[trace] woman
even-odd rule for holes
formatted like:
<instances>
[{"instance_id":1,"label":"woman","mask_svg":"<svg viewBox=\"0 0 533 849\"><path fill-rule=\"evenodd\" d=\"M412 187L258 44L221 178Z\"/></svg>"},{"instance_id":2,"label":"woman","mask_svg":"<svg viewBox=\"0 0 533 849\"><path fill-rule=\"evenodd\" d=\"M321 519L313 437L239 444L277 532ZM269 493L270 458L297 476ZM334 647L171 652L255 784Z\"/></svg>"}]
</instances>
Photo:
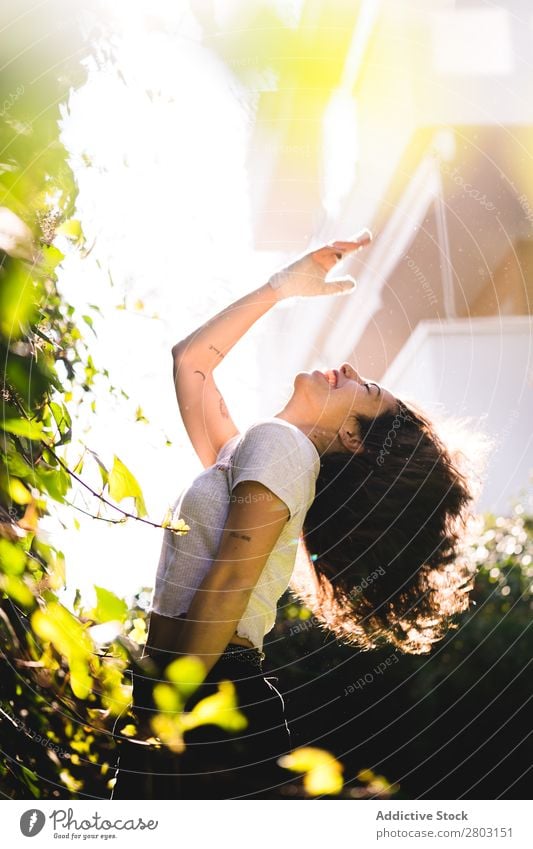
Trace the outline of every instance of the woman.
<instances>
[{"instance_id":1,"label":"woman","mask_svg":"<svg viewBox=\"0 0 533 849\"><path fill-rule=\"evenodd\" d=\"M385 640L407 652L427 651L445 632L451 615L468 607L469 576L457 561L460 532L471 496L468 484L425 416L376 383L364 380L348 362L327 372L297 373L291 398L276 416L256 423L240 434L213 379L214 369L254 322L285 297L342 294L355 288L352 280L324 281L337 261L369 244L371 234L365 231L350 241L338 241L303 256L254 291L229 306L173 348L174 379L179 407L188 435L205 469L181 494L174 506L174 515L189 524L189 533L179 536L166 529L156 580L146 650L161 674L168 663L180 655L196 655L205 667L206 679L185 707L189 710L226 678L235 683L239 707L248 719L248 728L235 735L210 724L185 734L186 752L177 757L166 749L154 760L149 749L132 746L122 756L115 798L139 798L145 793L154 798L257 798L275 796L283 776L276 760L292 747L281 695L263 669L263 638L275 625L276 603L290 583L318 620L344 640L370 649ZM153 710L152 680L134 676L134 703L138 712ZM305 576L295 585L293 573L298 538L308 556Z\"/></svg>"}]
</instances>

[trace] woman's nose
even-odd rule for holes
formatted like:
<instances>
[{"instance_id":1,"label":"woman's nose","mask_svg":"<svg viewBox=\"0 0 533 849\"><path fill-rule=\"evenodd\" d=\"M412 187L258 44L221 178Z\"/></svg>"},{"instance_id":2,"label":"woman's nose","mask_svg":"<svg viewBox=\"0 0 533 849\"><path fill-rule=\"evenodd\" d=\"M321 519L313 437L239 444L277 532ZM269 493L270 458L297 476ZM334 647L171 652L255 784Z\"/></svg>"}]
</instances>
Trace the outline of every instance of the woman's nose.
<instances>
[{"instance_id":1,"label":"woman's nose","mask_svg":"<svg viewBox=\"0 0 533 849\"><path fill-rule=\"evenodd\" d=\"M359 376L353 367L349 363L346 362L341 365L340 371L348 378L351 379L359 379Z\"/></svg>"}]
</instances>

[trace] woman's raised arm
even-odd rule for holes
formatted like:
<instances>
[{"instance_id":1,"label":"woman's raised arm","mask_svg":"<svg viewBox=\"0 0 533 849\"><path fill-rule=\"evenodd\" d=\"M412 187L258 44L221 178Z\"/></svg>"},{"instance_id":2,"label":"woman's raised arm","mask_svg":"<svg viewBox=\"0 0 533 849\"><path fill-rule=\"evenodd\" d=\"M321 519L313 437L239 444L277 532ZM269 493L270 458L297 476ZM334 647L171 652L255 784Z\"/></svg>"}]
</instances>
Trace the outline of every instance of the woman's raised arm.
<instances>
[{"instance_id":1,"label":"woman's raised arm","mask_svg":"<svg viewBox=\"0 0 533 849\"><path fill-rule=\"evenodd\" d=\"M178 403L184 424L194 448L206 468L213 464L220 449L230 438L239 432L213 379L212 372L227 354L257 320L281 300L294 296L336 295L351 291L355 286L354 281L325 282L326 275L344 256L365 246L371 237L368 231L364 231L352 241L337 241L302 256L286 268L273 274L269 281L231 304L173 346L174 381Z\"/></svg>"},{"instance_id":2,"label":"woman's raised arm","mask_svg":"<svg viewBox=\"0 0 533 849\"><path fill-rule=\"evenodd\" d=\"M213 464L220 449L229 439L240 433L229 412L224 399L213 378L213 371L227 353L261 315L265 314L278 300L276 294L269 285L265 284L230 305L172 348L174 383L178 403L183 422L195 451L206 468Z\"/></svg>"}]
</instances>

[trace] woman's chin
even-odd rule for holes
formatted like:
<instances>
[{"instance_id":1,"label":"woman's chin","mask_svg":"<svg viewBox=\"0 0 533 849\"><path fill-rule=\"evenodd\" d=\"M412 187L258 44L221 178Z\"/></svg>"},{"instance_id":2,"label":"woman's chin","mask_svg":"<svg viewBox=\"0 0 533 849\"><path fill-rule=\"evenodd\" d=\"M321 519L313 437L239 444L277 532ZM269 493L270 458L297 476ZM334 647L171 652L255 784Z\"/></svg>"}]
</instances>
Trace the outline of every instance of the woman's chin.
<instances>
[{"instance_id":1,"label":"woman's chin","mask_svg":"<svg viewBox=\"0 0 533 849\"><path fill-rule=\"evenodd\" d=\"M323 410L328 394L328 388L323 377L319 371L311 372L300 372L295 376L294 380L292 400L293 405L297 404L303 415L308 416L313 416L315 410Z\"/></svg>"},{"instance_id":2,"label":"woman's chin","mask_svg":"<svg viewBox=\"0 0 533 849\"><path fill-rule=\"evenodd\" d=\"M294 388L301 384L305 384L305 383L311 376L309 372L302 371L297 373L294 379Z\"/></svg>"},{"instance_id":3,"label":"woman's chin","mask_svg":"<svg viewBox=\"0 0 533 849\"><path fill-rule=\"evenodd\" d=\"M295 378L295 383L296 380L317 381L324 380L323 374L318 370L310 371L304 371L298 372Z\"/></svg>"}]
</instances>

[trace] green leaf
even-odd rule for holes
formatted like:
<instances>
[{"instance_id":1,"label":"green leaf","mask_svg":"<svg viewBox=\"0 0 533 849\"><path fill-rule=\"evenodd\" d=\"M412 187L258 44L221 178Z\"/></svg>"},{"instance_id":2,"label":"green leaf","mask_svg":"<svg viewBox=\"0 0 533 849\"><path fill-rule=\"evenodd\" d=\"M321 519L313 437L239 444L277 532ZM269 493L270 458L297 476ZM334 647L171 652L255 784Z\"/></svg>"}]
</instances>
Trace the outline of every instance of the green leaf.
<instances>
[{"instance_id":1,"label":"green leaf","mask_svg":"<svg viewBox=\"0 0 533 849\"><path fill-rule=\"evenodd\" d=\"M119 502L125 498L132 497L134 500L138 516L146 516L147 512L141 488L138 482L134 476L120 459L115 454L108 482L110 495L115 501Z\"/></svg>"},{"instance_id":2,"label":"green leaf","mask_svg":"<svg viewBox=\"0 0 533 849\"><path fill-rule=\"evenodd\" d=\"M32 421L21 419L5 419L4 421L0 420L0 426L4 431L33 440L40 440L43 436L43 426L42 422Z\"/></svg>"},{"instance_id":3,"label":"green leaf","mask_svg":"<svg viewBox=\"0 0 533 849\"><path fill-rule=\"evenodd\" d=\"M92 317L88 315L84 314L82 317L83 321L89 326L95 336L97 336L96 332L93 325L94 323Z\"/></svg>"},{"instance_id":4,"label":"green leaf","mask_svg":"<svg viewBox=\"0 0 533 849\"><path fill-rule=\"evenodd\" d=\"M64 259L64 255L58 248L53 245L42 245L41 249L43 253L43 256L46 267L49 271L54 271L57 266Z\"/></svg>"},{"instance_id":5,"label":"green leaf","mask_svg":"<svg viewBox=\"0 0 533 849\"><path fill-rule=\"evenodd\" d=\"M60 503L64 503L64 497L70 487L70 478L68 474L63 468L48 470L41 469L37 467L35 470L35 475L37 482L52 498Z\"/></svg>"},{"instance_id":6,"label":"green leaf","mask_svg":"<svg viewBox=\"0 0 533 849\"><path fill-rule=\"evenodd\" d=\"M32 480L34 475L34 470L31 465L28 464L20 454L17 454L15 446L11 444L7 446L7 455L5 459L6 468L11 475Z\"/></svg>"},{"instance_id":7,"label":"green leaf","mask_svg":"<svg viewBox=\"0 0 533 849\"><path fill-rule=\"evenodd\" d=\"M37 774L33 771L22 765L20 765L23 778L27 787L35 798L40 798L41 794L40 789L38 785L38 778Z\"/></svg>"},{"instance_id":8,"label":"green leaf","mask_svg":"<svg viewBox=\"0 0 533 849\"><path fill-rule=\"evenodd\" d=\"M98 370L95 365L92 356L88 355L86 364L85 369L85 383L88 387L92 386L94 382L94 378L98 372Z\"/></svg>"},{"instance_id":9,"label":"green leaf","mask_svg":"<svg viewBox=\"0 0 533 849\"><path fill-rule=\"evenodd\" d=\"M190 526L187 525L184 520L180 518L176 519L173 518L173 510L170 506L166 512L161 525L164 528L168 528L178 535L184 535L190 531Z\"/></svg>"},{"instance_id":10,"label":"green leaf","mask_svg":"<svg viewBox=\"0 0 533 849\"><path fill-rule=\"evenodd\" d=\"M6 488L9 495L12 500L21 505L28 504L32 501L32 495L23 483L22 481L17 478L11 477L7 481Z\"/></svg>"},{"instance_id":11,"label":"green leaf","mask_svg":"<svg viewBox=\"0 0 533 849\"><path fill-rule=\"evenodd\" d=\"M60 434L62 438L61 442L70 440L72 423L69 412L65 404L61 404L53 401L49 402L49 407Z\"/></svg>"},{"instance_id":12,"label":"green leaf","mask_svg":"<svg viewBox=\"0 0 533 849\"><path fill-rule=\"evenodd\" d=\"M141 618L134 618L132 623L133 625L132 629L128 633L128 637L139 645L145 645L147 636L146 625L145 620Z\"/></svg>"},{"instance_id":13,"label":"green leaf","mask_svg":"<svg viewBox=\"0 0 533 849\"><path fill-rule=\"evenodd\" d=\"M304 787L310 795L335 795L341 792L343 785L342 766L328 751L314 747L300 747L279 759L279 764L283 767L292 771L304 774Z\"/></svg>"},{"instance_id":14,"label":"green leaf","mask_svg":"<svg viewBox=\"0 0 533 849\"><path fill-rule=\"evenodd\" d=\"M182 724L185 731L205 724L215 724L230 732L235 732L245 729L248 725L248 721L244 713L238 710L236 689L234 683L228 680L218 682L218 692L203 699L197 703L189 713L183 714Z\"/></svg>"},{"instance_id":15,"label":"green leaf","mask_svg":"<svg viewBox=\"0 0 533 849\"><path fill-rule=\"evenodd\" d=\"M108 483L108 479L109 475L108 471L105 465L97 453L92 450L88 448L86 450L90 453L96 462L98 466L104 487Z\"/></svg>"},{"instance_id":16,"label":"green leaf","mask_svg":"<svg viewBox=\"0 0 533 849\"><path fill-rule=\"evenodd\" d=\"M177 535L184 535L190 531L190 525L186 524L184 520L180 518L171 522L169 525L169 529Z\"/></svg>"},{"instance_id":17,"label":"green leaf","mask_svg":"<svg viewBox=\"0 0 533 849\"><path fill-rule=\"evenodd\" d=\"M38 305L42 292L42 285L35 278L32 272L20 261L14 260L9 262L3 276L0 280L0 331L6 340L12 340L19 339L28 333L30 325L38 319Z\"/></svg>"},{"instance_id":18,"label":"green leaf","mask_svg":"<svg viewBox=\"0 0 533 849\"><path fill-rule=\"evenodd\" d=\"M185 700L192 695L203 681L206 673L205 668L201 661L197 658L192 656L186 656L173 661L165 668L165 675L169 681L173 682L180 694Z\"/></svg>"},{"instance_id":19,"label":"green leaf","mask_svg":"<svg viewBox=\"0 0 533 849\"><path fill-rule=\"evenodd\" d=\"M180 716L173 713L156 713L150 721L151 728L162 743L172 751L176 753L182 753L185 748L180 720Z\"/></svg>"},{"instance_id":20,"label":"green leaf","mask_svg":"<svg viewBox=\"0 0 533 849\"><path fill-rule=\"evenodd\" d=\"M0 574L0 588L11 598L17 603L26 608L30 608L34 606L35 602L34 596L24 581L18 576L10 574Z\"/></svg>"},{"instance_id":21,"label":"green leaf","mask_svg":"<svg viewBox=\"0 0 533 849\"><path fill-rule=\"evenodd\" d=\"M136 422L149 423L149 421L144 414L144 413L140 405L136 407L135 414L135 420Z\"/></svg>"},{"instance_id":22,"label":"green leaf","mask_svg":"<svg viewBox=\"0 0 533 849\"><path fill-rule=\"evenodd\" d=\"M42 369L42 363L38 357L37 361L32 357L26 357L15 354L0 343L0 358L5 370L5 381L16 390L22 402L27 410L31 410L39 403L50 387L51 379Z\"/></svg>"},{"instance_id":23,"label":"green leaf","mask_svg":"<svg viewBox=\"0 0 533 849\"><path fill-rule=\"evenodd\" d=\"M23 549L4 538L0 538L0 567L6 574L17 575L21 574L24 570L26 562L26 555Z\"/></svg>"},{"instance_id":24,"label":"green leaf","mask_svg":"<svg viewBox=\"0 0 533 849\"><path fill-rule=\"evenodd\" d=\"M90 694L92 687L92 681L89 671L89 662L92 656L94 647L90 638L78 620L64 607L58 602L50 601L45 609L39 609L34 612L31 619L32 627L36 635L42 639L50 642L58 652L66 658L71 672L71 678L70 682L72 690L77 697L84 699Z\"/></svg>"},{"instance_id":25,"label":"green leaf","mask_svg":"<svg viewBox=\"0 0 533 849\"><path fill-rule=\"evenodd\" d=\"M80 221L76 219L70 219L64 222L57 227L56 232L65 235L74 241L79 242L84 238Z\"/></svg>"},{"instance_id":26,"label":"green leaf","mask_svg":"<svg viewBox=\"0 0 533 849\"><path fill-rule=\"evenodd\" d=\"M117 596L112 592L104 588L95 585L97 604L94 613L95 617L98 622L117 621L123 622L127 618L128 612L128 606L125 601Z\"/></svg>"},{"instance_id":27,"label":"green leaf","mask_svg":"<svg viewBox=\"0 0 533 849\"><path fill-rule=\"evenodd\" d=\"M183 706L183 701L181 700L177 691L172 685L164 683L158 683L153 688L153 698L159 710L165 713L172 713L180 711Z\"/></svg>"}]
</instances>

